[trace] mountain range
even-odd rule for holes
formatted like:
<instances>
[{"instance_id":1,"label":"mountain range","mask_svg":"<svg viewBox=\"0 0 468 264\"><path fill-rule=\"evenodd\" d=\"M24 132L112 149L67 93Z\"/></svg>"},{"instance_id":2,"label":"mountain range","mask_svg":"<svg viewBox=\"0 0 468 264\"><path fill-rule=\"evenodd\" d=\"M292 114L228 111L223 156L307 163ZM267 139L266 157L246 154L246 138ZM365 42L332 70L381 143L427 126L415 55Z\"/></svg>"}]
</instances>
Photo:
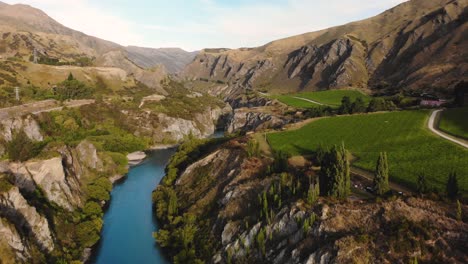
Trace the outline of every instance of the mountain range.
<instances>
[{"instance_id":1,"label":"mountain range","mask_svg":"<svg viewBox=\"0 0 468 264\"><path fill-rule=\"evenodd\" d=\"M67 74L66 72L72 72L78 76L83 75L89 76L85 79L93 79L102 72L106 72L101 77L109 79L113 77L130 77L150 87L157 88L162 92L159 86L161 79L168 74L175 73L183 69L186 64L191 61L196 53L173 48L167 49L155 49L135 47L125 47L115 43L97 38L65 27L40 10L27 5L18 4L11 5L0 2L0 57L5 60L9 59L24 63L12 65L3 68L1 74L4 85L22 85L28 82L41 86L59 81L54 76L61 78ZM52 76L46 75L53 78L46 81L42 76L46 72L57 71L56 75ZM35 52L40 63L35 65L28 63L32 61ZM72 66L58 68L51 66L64 65L64 64ZM122 85L125 83L120 81L118 85ZM92 69L94 67L101 69Z\"/></svg>"},{"instance_id":2,"label":"mountain range","mask_svg":"<svg viewBox=\"0 0 468 264\"><path fill-rule=\"evenodd\" d=\"M340 26L278 40L257 48L225 49L205 49L199 52L189 52L176 48L153 49L130 46L126 47L67 28L40 10L26 5L10 5L0 2L0 56L5 60L14 58L25 63L1 67L0 76L2 85L16 85L28 82L41 86L55 82L69 72L91 79L105 72L104 77L115 83L112 78L119 76L121 81L114 85L128 85L129 78L164 93L159 84L166 75L177 73L191 80L204 80L227 83L230 87L252 89L277 93L347 88L352 87L375 93L394 93L404 90L430 91L447 94L461 81L466 81L468 74L468 0L412 0L399 5L374 17ZM34 52L42 60L72 65L64 68L30 65ZM42 76L51 70L59 74L46 75L51 78L46 81Z\"/></svg>"},{"instance_id":3,"label":"mountain range","mask_svg":"<svg viewBox=\"0 0 468 264\"><path fill-rule=\"evenodd\" d=\"M199 53L194 61L184 71L185 76L196 79L207 79L231 83L239 86L275 92L286 92L309 91L352 87L375 92L396 92L402 89L415 90L427 90L445 92L462 80L466 80L468 75L468 0L411 0L374 17L340 26L275 41L256 48L230 49L206 49Z\"/></svg>"}]
</instances>

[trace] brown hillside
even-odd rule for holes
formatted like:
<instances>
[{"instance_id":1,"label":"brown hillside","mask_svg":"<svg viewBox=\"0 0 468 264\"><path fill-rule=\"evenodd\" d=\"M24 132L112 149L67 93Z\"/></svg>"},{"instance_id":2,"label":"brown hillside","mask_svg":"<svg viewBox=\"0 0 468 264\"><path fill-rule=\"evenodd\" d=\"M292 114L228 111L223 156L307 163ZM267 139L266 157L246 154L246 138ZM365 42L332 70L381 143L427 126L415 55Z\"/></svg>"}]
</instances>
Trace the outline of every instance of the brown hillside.
<instances>
[{"instance_id":1,"label":"brown hillside","mask_svg":"<svg viewBox=\"0 0 468 264\"><path fill-rule=\"evenodd\" d=\"M205 78L239 84L245 87L281 92L343 88L350 86L373 90L410 89L446 91L468 75L468 26L467 22L468 8L468 0L411 0L374 17L341 26L275 41L258 48L231 50L204 50L185 70L185 76L193 78Z\"/></svg>"}]
</instances>

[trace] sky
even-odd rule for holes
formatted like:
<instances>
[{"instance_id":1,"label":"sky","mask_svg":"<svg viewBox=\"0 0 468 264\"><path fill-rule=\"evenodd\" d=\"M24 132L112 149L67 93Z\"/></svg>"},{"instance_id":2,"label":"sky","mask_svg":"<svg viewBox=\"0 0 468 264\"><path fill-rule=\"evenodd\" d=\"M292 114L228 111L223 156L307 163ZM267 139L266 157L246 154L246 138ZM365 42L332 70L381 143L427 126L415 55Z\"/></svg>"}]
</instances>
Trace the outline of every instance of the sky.
<instances>
[{"instance_id":1,"label":"sky","mask_svg":"<svg viewBox=\"0 0 468 264\"><path fill-rule=\"evenodd\" d=\"M165 47L179 47L189 51L199 50L205 48L229 48L252 47L260 46L274 40L339 25L374 16L406 0L246 0L1 0L6 3L13 4L18 3L27 4L40 9L62 24L73 29L104 39L124 45L131 45L156 48Z\"/></svg>"}]
</instances>

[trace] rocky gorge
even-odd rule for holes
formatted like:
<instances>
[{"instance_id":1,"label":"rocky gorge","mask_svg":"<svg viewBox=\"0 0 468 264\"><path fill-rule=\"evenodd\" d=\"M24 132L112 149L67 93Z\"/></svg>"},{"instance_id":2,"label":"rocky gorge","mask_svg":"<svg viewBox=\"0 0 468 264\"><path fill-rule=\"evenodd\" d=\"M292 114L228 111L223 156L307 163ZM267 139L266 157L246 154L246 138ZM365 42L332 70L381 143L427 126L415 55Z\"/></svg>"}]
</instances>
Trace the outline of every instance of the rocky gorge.
<instances>
[{"instance_id":1,"label":"rocky gorge","mask_svg":"<svg viewBox=\"0 0 468 264\"><path fill-rule=\"evenodd\" d=\"M172 257L174 261L182 261L187 254L199 261L214 263L334 263L405 263L416 256L422 261L435 260L445 263L463 263L468 260L463 252L468 237L466 233L467 224L454 219L452 208L443 202L410 197L402 197L376 202L364 199L355 199L344 201L322 198L311 204L308 200L308 186L316 174L308 165L290 165L281 169L276 161L269 158L251 156L248 151L248 138L237 138L218 145L205 152L189 156L191 160L176 167L179 172L173 184L160 186L155 190L155 208L158 218L164 225L156 238ZM188 247L178 247L170 242L185 238L177 236L178 229L191 232L193 240L186 240ZM468 209L463 205L464 213Z\"/></svg>"}]
</instances>

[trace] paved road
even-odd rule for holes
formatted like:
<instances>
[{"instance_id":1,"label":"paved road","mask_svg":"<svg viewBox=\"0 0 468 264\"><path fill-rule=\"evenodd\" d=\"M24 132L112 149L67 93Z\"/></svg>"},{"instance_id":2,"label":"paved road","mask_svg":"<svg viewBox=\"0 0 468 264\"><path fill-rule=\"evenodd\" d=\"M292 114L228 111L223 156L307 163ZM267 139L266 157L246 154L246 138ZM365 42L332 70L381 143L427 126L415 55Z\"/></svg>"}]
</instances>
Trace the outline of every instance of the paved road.
<instances>
[{"instance_id":1,"label":"paved road","mask_svg":"<svg viewBox=\"0 0 468 264\"><path fill-rule=\"evenodd\" d=\"M316 101L315 101L305 98L292 96L292 98L293 98L309 102L315 104L322 106L326 105L324 104L320 103Z\"/></svg>"},{"instance_id":2,"label":"paved road","mask_svg":"<svg viewBox=\"0 0 468 264\"><path fill-rule=\"evenodd\" d=\"M452 142L462 146L466 148L468 148L468 144L463 141L464 140L457 139L439 130L438 130L436 122L437 118L437 116L445 109L439 109L441 110L437 110L433 111L430 117L428 124L428 128L435 134L439 136Z\"/></svg>"}]
</instances>

